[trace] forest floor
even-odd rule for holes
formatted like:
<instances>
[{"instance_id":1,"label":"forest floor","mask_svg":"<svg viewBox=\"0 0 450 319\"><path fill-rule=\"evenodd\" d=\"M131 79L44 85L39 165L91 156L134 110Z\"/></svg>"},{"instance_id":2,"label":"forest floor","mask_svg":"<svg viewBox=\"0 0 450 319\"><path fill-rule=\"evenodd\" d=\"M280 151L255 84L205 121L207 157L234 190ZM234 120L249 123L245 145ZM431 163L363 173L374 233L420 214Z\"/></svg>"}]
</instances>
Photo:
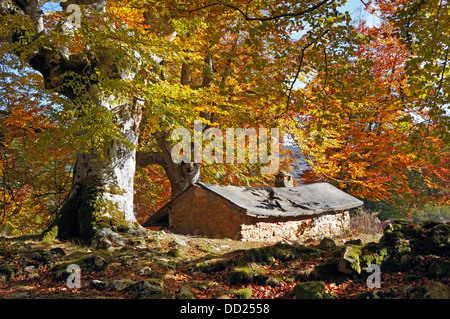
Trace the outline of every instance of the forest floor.
<instances>
[{"instance_id":1,"label":"forest floor","mask_svg":"<svg viewBox=\"0 0 450 319\"><path fill-rule=\"evenodd\" d=\"M443 289L450 289L448 275L430 270L431 264L438 259L448 265L450 261L448 257L432 255L422 257L411 267L404 267L397 271L384 272L381 268L381 288L368 288L367 279L371 273L363 269L358 273L323 276L315 270L317 265L324 265L330 260L342 255L347 241L359 239L357 246L379 241L382 234L354 234L340 238L334 238L334 244L326 246L318 241L306 244L246 242L223 239L211 239L181 235L159 230L150 232L144 237L128 237L124 246L101 250L72 241L43 243L34 237L10 238L0 237L0 298L11 299L72 298L122 298L126 299L143 298L170 299L291 299L296 297L296 286L305 281L324 281L325 290L321 298L336 299L371 298L440 298ZM68 265L75 265L81 269L79 273L67 273ZM432 289L441 291L434 295ZM79 275L79 286L75 279Z\"/></svg>"}]
</instances>

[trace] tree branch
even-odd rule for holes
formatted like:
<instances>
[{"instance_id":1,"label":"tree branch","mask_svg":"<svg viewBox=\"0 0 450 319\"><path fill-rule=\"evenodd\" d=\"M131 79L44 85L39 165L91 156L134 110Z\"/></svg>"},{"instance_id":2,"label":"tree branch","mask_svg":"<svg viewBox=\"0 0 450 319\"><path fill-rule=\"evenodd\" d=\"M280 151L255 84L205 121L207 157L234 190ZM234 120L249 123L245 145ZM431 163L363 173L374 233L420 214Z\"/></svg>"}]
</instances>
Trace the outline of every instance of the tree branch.
<instances>
[{"instance_id":1,"label":"tree branch","mask_svg":"<svg viewBox=\"0 0 450 319\"><path fill-rule=\"evenodd\" d=\"M155 164L162 165L163 165L164 158L163 160L163 154L160 152L147 152L137 151L136 154L136 165L141 166L139 167L144 167Z\"/></svg>"}]
</instances>

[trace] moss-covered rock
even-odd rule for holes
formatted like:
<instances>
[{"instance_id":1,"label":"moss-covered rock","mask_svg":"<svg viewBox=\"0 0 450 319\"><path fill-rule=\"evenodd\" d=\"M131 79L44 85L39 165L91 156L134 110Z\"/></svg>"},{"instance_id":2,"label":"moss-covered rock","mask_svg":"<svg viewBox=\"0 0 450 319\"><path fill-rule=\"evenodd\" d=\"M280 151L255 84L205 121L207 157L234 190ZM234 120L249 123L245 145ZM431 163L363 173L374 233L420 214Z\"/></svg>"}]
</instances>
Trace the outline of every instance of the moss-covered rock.
<instances>
[{"instance_id":1,"label":"moss-covered rock","mask_svg":"<svg viewBox=\"0 0 450 319\"><path fill-rule=\"evenodd\" d=\"M251 269L248 267L236 267L229 272L228 276L228 280L232 285L241 284L246 284L250 283L253 274Z\"/></svg>"},{"instance_id":2,"label":"moss-covered rock","mask_svg":"<svg viewBox=\"0 0 450 319\"><path fill-rule=\"evenodd\" d=\"M296 299L323 299L323 296L325 292L325 283L322 281L310 281L306 282L300 283L295 286L293 290L293 293Z\"/></svg>"},{"instance_id":3,"label":"moss-covered rock","mask_svg":"<svg viewBox=\"0 0 450 319\"><path fill-rule=\"evenodd\" d=\"M260 272L260 273L253 275L253 282L257 285L262 286L266 285L267 281L271 278L270 277L267 273L263 272Z\"/></svg>"},{"instance_id":4,"label":"moss-covered rock","mask_svg":"<svg viewBox=\"0 0 450 319\"><path fill-rule=\"evenodd\" d=\"M361 239L352 239L354 240L349 240L344 243L344 245L351 245L362 246L363 244Z\"/></svg>"},{"instance_id":5,"label":"moss-covered rock","mask_svg":"<svg viewBox=\"0 0 450 319\"><path fill-rule=\"evenodd\" d=\"M323 250L328 250L335 249L337 246L333 239L332 239L328 237L324 237L320 242L318 246L318 248L322 249Z\"/></svg>"},{"instance_id":6,"label":"moss-covered rock","mask_svg":"<svg viewBox=\"0 0 450 319\"><path fill-rule=\"evenodd\" d=\"M0 273L5 275L7 279L11 279L14 278L15 273L14 268L10 266L7 264L3 264L1 265L0 266Z\"/></svg>"},{"instance_id":7,"label":"moss-covered rock","mask_svg":"<svg viewBox=\"0 0 450 319\"><path fill-rule=\"evenodd\" d=\"M318 265L317 264L315 269L313 268L308 268L300 270L295 273L295 280L298 281L307 281L323 279L328 279L333 278L335 274L328 276L325 274L322 275L322 272L326 274L327 268L327 267L322 264ZM334 270L338 269L337 268L337 262L332 268ZM322 266L322 268L320 272L319 270ZM319 269L317 267L319 265Z\"/></svg>"},{"instance_id":8,"label":"moss-covered rock","mask_svg":"<svg viewBox=\"0 0 450 319\"><path fill-rule=\"evenodd\" d=\"M167 255L175 258L180 258L184 256L183 250L182 252L180 249L178 249L175 248L170 250L167 253Z\"/></svg>"},{"instance_id":9,"label":"moss-covered rock","mask_svg":"<svg viewBox=\"0 0 450 319\"><path fill-rule=\"evenodd\" d=\"M277 244L270 246L245 250L241 250L233 252L238 264L243 265L250 263L267 264L274 262L275 260L286 261L290 261L296 259L310 260L319 257L321 253L320 249L305 246L296 244L292 245L288 244L278 243Z\"/></svg>"},{"instance_id":10,"label":"moss-covered rock","mask_svg":"<svg viewBox=\"0 0 450 319\"><path fill-rule=\"evenodd\" d=\"M422 278L422 276L414 274L408 274L410 275L406 275L404 279L405 282L411 282L420 281Z\"/></svg>"},{"instance_id":11,"label":"moss-covered rock","mask_svg":"<svg viewBox=\"0 0 450 319\"><path fill-rule=\"evenodd\" d=\"M449 255L450 253L449 249L450 235L450 226L443 224L437 224L430 229L426 240L428 245L427 246L431 253L435 253L439 255Z\"/></svg>"},{"instance_id":12,"label":"moss-covered rock","mask_svg":"<svg viewBox=\"0 0 450 319\"><path fill-rule=\"evenodd\" d=\"M67 262L60 263L53 267L52 270L53 275L56 280L61 280L65 281L70 274L67 270L68 266L72 264L78 265L80 268L82 273L92 271L102 271L107 267L111 260L111 255L106 252L92 252L78 251L73 253L66 257Z\"/></svg>"},{"instance_id":13,"label":"moss-covered rock","mask_svg":"<svg viewBox=\"0 0 450 319\"><path fill-rule=\"evenodd\" d=\"M428 276L431 278L442 278L442 279L446 278L450 278L450 263L444 260L437 258L431 262L428 268Z\"/></svg>"},{"instance_id":14,"label":"moss-covered rock","mask_svg":"<svg viewBox=\"0 0 450 319\"><path fill-rule=\"evenodd\" d=\"M361 273L361 268L360 259L362 252L363 246L347 245L344 250L342 256L339 260L338 268L342 273L349 274L355 272L359 274Z\"/></svg>"},{"instance_id":15,"label":"moss-covered rock","mask_svg":"<svg viewBox=\"0 0 450 319\"><path fill-rule=\"evenodd\" d=\"M435 281L426 285L425 290L426 288L426 292L424 296L424 299L450 299L450 288L446 285L440 282L436 281Z\"/></svg>"},{"instance_id":16,"label":"moss-covered rock","mask_svg":"<svg viewBox=\"0 0 450 319\"><path fill-rule=\"evenodd\" d=\"M164 281L161 279L153 278L149 278L151 279L146 279L135 283L130 285L129 289L135 292L133 295L134 298L143 298L156 294L160 294L164 293L165 285Z\"/></svg>"},{"instance_id":17,"label":"moss-covered rock","mask_svg":"<svg viewBox=\"0 0 450 319\"><path fill-rule=\"evenodd\" d=\"M376 243L372 242L367 244L363 247L361 256L360 261L361 259L361 264L364 268L372 264L374 264L381 265L384 260L388 257L388 247L387 247L380 243Z\"/></svg>"},{"instance_id":18,"label":"moss-covered rock","mask_svg":"<svg viewBox=\"0 0 450 319\"><path fill-rule=\"evenodd\" d=\"M110 288L119 292L131 289L132 286L136 284L136 281L131 280L127 279L120 279L118 280L113 280L110 286Z\"/></svg>"},{"instance_id":19,"label":"moss-covered rock","mask_svg":"<svg viewBox=\"0 0 450 319\"><path fill-rule=\"evenodd\" d=\"M275 261L275 256L274 258L272 251L267 247L262 248L254 248L246 250L240 250L235 252L236 257L237 261L237 264L241 265L245 265L249 263L267 264Z\"/></svg>"},{"instance_id":20,"label":"moss-covered rock","mask_svg":"<svg viewBox=\"0 0 450 319\"><path fill-rule=\"evenodd\" d=\"M338 270L339 263L339 259L335 257L332 257L325 262L320 264L316 265L315 270L320 278L323 280L333 280L343 274ZM313 279L316 277L311 278L309 275L307 278L308 280ZM311 273L314 274L315 277L315 273Z\"/></svg>"},{"instance_id":21,"label":"moss-covered rock","mask_svg":"<svg viewBox=\"0 0 450 319\"><path fill-rule=\"evenodd\" d=\"M179 290L177 296L178 299L195 299L195 295L193 290L191 286L188 284L184 284L186 285L182 285Z\"/></svg>"},{"instance_id":22,"label":"moss-covered rock","mask_svg":"<svg viewBox=\"0 0 450 319\"><path fill-rule=\"evenodd\" d=\"M231 258L218 257L214 256L208 257L208 256L202 260L194 262L189 265L189 268L192 272L199 271L207 273L212 273L225 270L231 262Z\"/></svg>"},{"instance_id":23,"label":"moss-covered rock","mask_svg":"<svg viewBox=\"0 0 450 319\"><path fill-rule=\"evenodd\" d=\"M235 296L240 299L250 299L252 295L252 289L250 288L242 288L244 289L240 289L235 292Z\"/></svg>"}]
</instances>

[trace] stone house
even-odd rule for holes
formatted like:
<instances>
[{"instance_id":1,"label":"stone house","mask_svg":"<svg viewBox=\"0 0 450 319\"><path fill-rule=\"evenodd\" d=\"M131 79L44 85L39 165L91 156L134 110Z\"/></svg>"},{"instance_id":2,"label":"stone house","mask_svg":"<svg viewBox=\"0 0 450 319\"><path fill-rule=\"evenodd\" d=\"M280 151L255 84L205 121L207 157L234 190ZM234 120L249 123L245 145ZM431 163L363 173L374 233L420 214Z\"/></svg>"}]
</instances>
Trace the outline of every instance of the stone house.
<instances>
[{"instance_id":1,"label":"stone house","mask_svg":"<svg viewBox=\"0 0 450 319\"><path fill-rule=\"evenodd\" d=\"M308 239L318 239L326 236L333 237L342 235L349 227L350 219L349 210L360 206L364 203L327 183L319 183L294 187L257 187L225 186L198 182L190 186L183 192L174 198L144 223L144 227L168 225L170 230L176 233L213 238L228 238L246 241L255 241L262 240L266 241L295 240L304 241Z\"/></svg>"}]
</instances>

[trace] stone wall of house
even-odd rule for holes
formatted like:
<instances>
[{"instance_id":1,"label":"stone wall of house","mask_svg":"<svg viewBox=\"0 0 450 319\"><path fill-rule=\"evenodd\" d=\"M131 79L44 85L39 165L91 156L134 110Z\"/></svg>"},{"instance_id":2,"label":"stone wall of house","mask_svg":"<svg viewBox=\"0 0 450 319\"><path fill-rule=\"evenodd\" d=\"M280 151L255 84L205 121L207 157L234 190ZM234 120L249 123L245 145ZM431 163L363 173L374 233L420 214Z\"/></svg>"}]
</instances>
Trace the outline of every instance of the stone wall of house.
<instances>
[{"instance_id":1,"label":"stone wall of house","mask_svg":"<svg viewBox=\"0 0 450 319\"><path fill-rule=\"evenodd\" d=\"M305 241L309 239L320 239L324 237L334 237L342 235L349 226L350 219L348 212L324 214L312 217L305 216L301 219L295 218L278 218L274 217L262 218L247 215L244 211L222 198L200 187L193 187L187 192L169 208L169 229L175 233L201 236L211 238L228 238L246 241L262 241L275 242L284 240L293 241Z\"/></svg>"},{"instance_id":2,"label":"stone wall of house","mask_svg":"<svg viewBox=\"0 0 450 319\"><path fill-rule=\"evenodd\" d=\"M349 230L350 224L350 214L346 211L329 214L324 214L300 220L277 221L268 219L264 221L254 218L252 222L248 222L241 226L241 240L246 241L262 241L276 242L285 240L290 241L298 241L303 242L309 239L320 239L324 237L335 237L343 235Z\"/></svg>"}]
</instances>

